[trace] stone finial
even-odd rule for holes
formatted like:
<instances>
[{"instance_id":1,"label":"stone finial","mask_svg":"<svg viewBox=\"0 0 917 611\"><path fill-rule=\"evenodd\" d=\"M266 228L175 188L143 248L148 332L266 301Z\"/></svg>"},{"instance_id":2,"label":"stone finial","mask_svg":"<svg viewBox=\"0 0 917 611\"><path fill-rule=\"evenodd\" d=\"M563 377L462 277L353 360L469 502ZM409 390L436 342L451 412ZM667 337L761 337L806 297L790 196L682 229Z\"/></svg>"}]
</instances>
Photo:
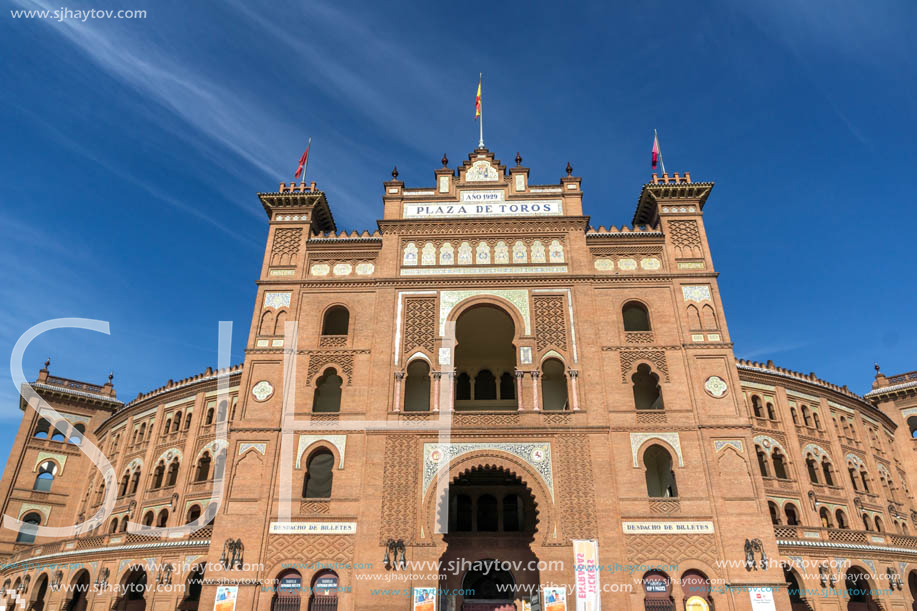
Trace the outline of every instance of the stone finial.
<instances>
[{"instance_id":1,"label":"stone finial","mask_svg":"<svg viewBox=\"0 0 917 611\"><path fill-rule=\"evenodd\" d=\"M874 368L876 372L876 375L880 375L881 374L879 365L876 361L874 364Z\"/></svg>"},{"instance_id":2,"label":"stone finial","mask_svg":"<svg viewBox=\"0 0 917 611\"><path fill-rule=\"evenodd\" d=\"M567 176L572 176L573 170L573 168L570 162L568 161L566 168L566 172Z\"/></svg>"},{"instance_id":3,"label":"stone finial","mask_svg":"<svg viewBox=\"0 0 917 611\"><path fill-rule=\"evenodd\" d=\"M443 169L444 168L446 168L448 164L448 158L445 152L441 160Z\"/></svg>"},{"instance_id":4,"label":"stone finial","mask_svg":"<svg viewBox=\"0 0 917 611\"><path fill-rule=\"evenodd\" d=\"M392 176L394 180L397 180L399 173L396 165L393 169L392 172Z\"/></svg>"},{"instance_id":5,"label":"stone finial","mask_svg":"<svg viewBox=\"0 0 917 611\"><path fill-rule=\"evenodd\" d=\"M111 384L112 384L114 375L112 370L109 374L108 377L108 383Z\"/></svg>"},{"instance_id":6,"label":"stone finial","mask_svg":"<svg viewBox=\"0 0 917 611\"><path fill-rule=\"evenodd\" d=\"M44 365L44 369L47 370L48 370L51 362L51 357L49 356L45 362Z\"/></svg>"},{"instance_id":7,"label":"stone finial","mask_svg":"<svg viewBox=\"0 0 917 611\"><path fill-rule=\"evenodd\" d=\"M515 159L516 165L518 167L522 165L522 158L521 154L517 151Z\"/></svg>"}]
</instances>

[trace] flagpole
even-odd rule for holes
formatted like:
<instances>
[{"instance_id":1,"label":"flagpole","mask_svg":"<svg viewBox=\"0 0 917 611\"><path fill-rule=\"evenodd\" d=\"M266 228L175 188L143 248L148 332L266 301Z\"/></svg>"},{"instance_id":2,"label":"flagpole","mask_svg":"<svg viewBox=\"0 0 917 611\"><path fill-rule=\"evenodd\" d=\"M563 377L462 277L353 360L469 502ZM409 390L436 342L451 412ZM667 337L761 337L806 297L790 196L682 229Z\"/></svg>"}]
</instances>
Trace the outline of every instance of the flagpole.
<instances>
[{"instance_id":1,"label":"flagpole","mask_svg":"<svg viewBox=\"0 0 917 611\"><path fill-rule=\"evenodd\" d=\"M656 142L659 149L659 160L663 175L666 174L661 147L658 142L658 133L654 127L654 137Z\"/></svg>"},{"instance_id":2,"label":"flagpole","mask_svg":"<svg viewBox=\"0 0 917 611\"><path fill-rule=\"evenodd\" d=\"M309 158L307 155L304 166L301 181L304 185L306 181L306 175ZM311 156L311 137L309 137L307 145L307 149Z\"/></svg>"},{"instance_id":3,"label":"flagpole","mask_svg":"<svg viewBox=\"0 0 917 611\"><path fill-rule=\"evenodd\" d=\"M484 148L483 129L483 94L482 92L481 97L479 124L480 133L479 142L478 148ZM482 73L479 73L479 81L481 85L481 91L483 91L482 82Z\"/></svg>"}]
</instances>

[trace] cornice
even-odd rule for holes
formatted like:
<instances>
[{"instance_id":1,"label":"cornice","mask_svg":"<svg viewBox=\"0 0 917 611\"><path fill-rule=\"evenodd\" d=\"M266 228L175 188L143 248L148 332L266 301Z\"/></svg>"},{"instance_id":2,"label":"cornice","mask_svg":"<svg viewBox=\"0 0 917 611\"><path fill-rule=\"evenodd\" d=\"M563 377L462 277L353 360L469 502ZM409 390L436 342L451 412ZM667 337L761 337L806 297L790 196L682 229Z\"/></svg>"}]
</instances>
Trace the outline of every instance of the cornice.
<instances>
[{"instance_id":1,"label":"cornice","mask_svg":"<svg viewBox=\"0 0 917 611\"><path fill-rule=\"evenodd\" d=\"M490 234L530 234L538 232L547 233L563 233L573 231L585 232L589 222L589 216L547 216L543 217L504 217L429 219L385 219L376 221L382 234L413 235L435 235L454 234L458 236L465 234L471 235Z\"/></svg>"}]
</instances>

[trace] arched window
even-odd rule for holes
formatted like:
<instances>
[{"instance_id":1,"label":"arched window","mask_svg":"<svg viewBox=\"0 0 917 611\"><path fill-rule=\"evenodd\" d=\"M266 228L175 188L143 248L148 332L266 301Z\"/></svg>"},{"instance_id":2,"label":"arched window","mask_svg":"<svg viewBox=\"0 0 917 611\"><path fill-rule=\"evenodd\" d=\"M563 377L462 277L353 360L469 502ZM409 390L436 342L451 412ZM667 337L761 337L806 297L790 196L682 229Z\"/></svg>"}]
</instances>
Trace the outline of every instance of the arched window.
<instances>
[{"instance_id":1,"label":"arched window","mask_svg":"<svg viewBox=\"0 0 917 611\"><path fill-rule=\"evenodd\" d=\"M472 518L473 512L471 496L461 494L456 496L456 502L455 506L456 512L455 522L456 526L456 531L463 532L471 532L473 524Z\"/></svg>"},{"instance_id":2,"label":"arched window","mask_svg":"<svg viewBox=\"0 0 917 611\"><path fill-rule=\"evenodd\" d=\"M817 430L821 430L821 424L818 413L814 411L813 410L812 416L814 425Z\"/></svg>"},{"instance_id":3,"label":"arched window","mask_svg":"<svg viewBox=\"0 0 917 611\"><path fill-rule=\"evenodd\" d=\"M171 419L167 419L165 422L164 429L163 427L162 434L163 436L167 435L170 431L171 423Z\"/></svg>"},{"instance_id":4,"label":"arched window","mask_svg":"<svg viewBox=\"0 0 917 611\"><path fill-rule=\"evenodd\" d=\"M644 574L642 580L644 591L644 608L648 610L669 611L675 611L675 603L671 593L671 581L666 573L654 570Z\"/></svg>"},{"instance_id":5,"label":"arched window","mask_svg":"<svg viewBox=\"0 0 917 611\"><path fill-rule=\"evenodd\" d=\"M77 423L73 428L70 434L70 443L80 446L85 433L85 425L81 423Z\"/></svg>"},{"instance_id":6,"label":"arched window","mask_svg":"<svg viewBox=\"0 0 917 611\"><path fill-rule=\"evenodd\" d=\"M301 574L294 569L287 569L277 575L276 582L277 586L270 607L271 611L299 610L301 607L301 598L303 590Z\"/></svg>"},{"instance_id":7,"label":"arched window","mask_svg":"<svg viewBox=\"0 0 917 611\"><path fill-rule=\"evenodd\" d=\"M769 477L768 463L767 456L763 449L759 446L756 445L755 448L756 453L760 472L763 477Z\"/></svg>"},{"instance_id":8,"label":"arched window","mask_svg":"<svg viewBox=\"0 0 917 611\"><path fill-rule=\"evenodd\" d=\"M805 426L810 427L811 425L809 411L807 406L803 405L801 408L801 412L803 420Z\"/></svg>"},{"instance_id":9,"label":"arched window","mask_svg":"<svg viewBox=\"0 0 917 611\"><path fill-rule=\"evenodd\" d=\"M37 475L33 486L33 490L41 492L46 492L50 491L57 471L57 465L51 461L45 461L39 466Z\"/></svg>"},{"instance_id":10,"label":"arched window","mask_svg":"<svg viewBox=\"0 0 917 611\"><path fill-rule=\"evenodd\" d=\"M147 425L145 422L141 424L138 437L138 443L143 442L146 431Z\"/></svg>"},{"instance_id":11,"label":"arched window","mask_svg":"<svg viewBox=\"0 0 917 611\"><path fill-rule=\"evenodd\" d=\"M792 421L793 421L794 425L799 425L797 412L795 408L791 406L790 409Z\"/></svg>"},{"instance_id":12,"label":"arched window","mask_svg":"<svg viewBox=\"0 0 917 611\"><path fill-rule=\"evenodd\" d=\"M474 379L473 397L475 401L486 400L496 400L496 378L489 369L482 369L477 374Z\"/></svg>"},{"instance_id":13,"label":"arched window","mask_svg":"<svg viewBox=\"0 0 917 611\"><path fill-rule=\"evenodd\" d=\"M751 399L754 416L759 418L763 418L763 414L761 398L754 394Z\"/></svg>"},{"instance_id":14,"label":"arched window","mask_svg":"<svg viewBox=\"0 0 917 611\"><path fill-rule=\"evenodd\" d=\"M125 516L120 523L119 532L123 533L127 531L129 520L128 516Z\"/></svg>"},{"instance_id":15,"label":"arched window","mask_svg":"<svg viewBox=\"0 0 917 611\"><path fill-rule=\"evenodd\" d=\"M113 534L117 532L118 528L119 521L118 518L114 518L110 524L109 529L109 533Z\"/></svg>"},{"instance_id":16,"label":"arched window","mask_svg":"<svg viewBox=\"0 0 917 611\"><path fill-rule=\"evenodd\" d=\"M179 431L182 419L182 413L178 411L175 415L173 422L173 426L172 431L175 432Z\"/></svg>"},{"instance_id":17,"label":"arched window","mask_svg":"<svg viewBox=\"0 0 917 611\"><path fill-rule=\"evenodd\" d=\"M907 424L909 428L910 432L912 438L917 438L917 416L912 416L907 419Z\"/></svg>"},{"instance_id":18,"label":"arched window","mask_svg":"<svg viewBox=\"0 0 917 611\"><path fill-rule=\"evenodd\" d=\"M663 400L659 383L659 376L651 371L650 367L646 364L641 364L637 367L637 371L631 376L633 383L633 390L636 410L660 410L664 409Z\"/></svg>"},{"instance_id":19,"label":"arched window","mask_svg":"<svg viewBox=\"0 0 917 611\"><path fill-rule=\"evenodd\" d=\"M165 465L163 461L160 461L154 470L152 484L152 488L155 489L162 487L165 473Z\"/></svg>"},{"instance_id":20,"label":"arched window","mask_svg":"<svg viewBox=\"0 0 917 611\"><path fill-rule=\"evenodd\" d=\"M568 398L567 383L563 364L560 360L553 358L545 360L542 366L542 373L541 380L543 409L547 411L557 411L567 409Z\"/></svg>"},{"instance_id":21,"label":"arched window","mask_svg":"<svg viewBox=\"0 0 917 611\"><path fill-rule=\"evenodd\" d=\"M40 418L38 423L34 432L33 437L40 439L45 439L49 438L50 424L48 421L43 418Z\"/></svg>"},{"instance_id":22,"label":"arched window","mask_svg":"<svg viewBox=\"0 0 917 611\"><path fill-rule=\"evenodd\" d=\"M63 432L61 432L56 426L51 428L51 438L50 436L51 441L64 442L68 441ZM57 422L62 426L64 426L65 422Z\"/></svg>"},{"instance_id":23,"label":"arched window","mask_svg":"<svg viewBox=\"0 0 917 611\"><path fill-rule=\"evenodd\" d=\"M648 310L641 302L631 301L624 304L622 308L622 315L625 331L650 331L651 329Z\"/></svg>"},{"instance_id":24,"label":"arched window","mask_svg":"<svg viewBox=\"0 0 917 611\"><path fill-rule=\"evenodd\" d=\"M168 468L167 476L166 481L166 486L174 486L176 483L179 470L179 460L175 458L170 464Z\"/></svg>"},{"instance_id":25,"label":"arched window","mask_svg":"<svg viewBox=\"0 0 917 611\"><path fill-rule=\"evenodd\" d=\"M304 478L303 493L303 498L330 498L332 490L334 456L330 451L324 448L320 448L311 454L307 462L307 471Z\"/></svg>"},{"instance_id":26,"label":"arched window","mask_svg":"<svg viewBox=\"0 0 917 611\"><path fill-rule=\"evenodd\" d=\"M404 399L405 411L430 411L430 368L427 362L422 359L416 359L407 366L407 375L405 383L405 390Z\"/></svg>"},{"instance_id":27,"label":"arched window","mask_svg":"<svg viewBox=\"0 0 917 611\"><path fill-rule=\"evenodd\" d=\"M471 385L470 376L465 372L461 372L456 379L456 383L455 396L456 400L471 400Z\"/></svg>"},{"instance_id":28,"label":"arched window","mask_svg":"<svg viewBox=\"0 0 917 611\"><path fill-rule=\"evenodd\" d=\"M167 509L162 509L158 515L157 523L157 527L163 528L167 526L168 518L169 513Z\"/></svg>"},{"instance_id":29,"label":"arched window","mask_svg":"<svg viewBox=\"0 0 917 611\"><path fill-rule=\"evenodd\" d=\"M199 482L208 480L210 476L211 457L209 453L205 452L201 457L198 462L196 473L195 480Z\"/></svg>"},{"instance_id":30,"label":"arched window","mask_svg":"<svg viewBox=\"0 0 917 611\"><path fill-rule=\"evenodd\" d=\"M16 543L33 543L36 536L37 528L41 523L41 515L37 512L28 512L22 519L23 524L17 534Z\"/></svg>"},{"instance_id":31,"label":"arched window","mask_svg":"<svg viewBox=\"0 0 917 611\"><path fill-rule=\"evenodd\" d=\"M129 473L125 472L121 480L119 491L119 497L123 497L127 494L129 483Z\"/></svg>"},{"instance_id":32,"label":"arched window","mask_svg":"<svg viewBox=\"0 0 917 611\"><path fill-rule=\"evenodd\" d=\"M196 504L189 508L186 519L186 524L189 524L195 521L200 517L201 513L201 507Z\"/></svg>"},{"instance_id":33,"label":"arched window","mask_svg":"<svg viewBox=\"0 0 917 611\"><path fill-rule=\"evenodd\" d=\"M785 512L787 524L792 526L799 525L798 512L795 506L791 503L787 503L785 508Z\"/></svg>"},{"instance_id":34,"label":"arched window","mask_svg":"<svg viewBox=\"0 0 917 611\"><path fill-rule=\"evenodd\" d=\"M848 529L849 527L846 516L843 510L839 509L835 513L835 517L838 529Z\"/></svg>"},{"instance_id":35,"label":"arched window","mask_svg":"<svg viewBox=\"0 0 917 611\"><path fill-rule=\"evenodd\" d=\"M154 522L155 517L153 511L148 511L144 516L143 521L143 525L148 527L152 527Z\"/></svg>"},{"instance_id":36,"label":"arched window","mask_svg":"<svg viewBox=\"0 0 917 611\"><path fill-rule=\"evenodd\" d=\"M138 467L133 473L131 478L130 489L130 494L136 493L139 485L140 476L141 476L140 470Z\"/></svg>"},{"instance_id":37,"label":"arched window","mask_svg":"<svg viewBox=\"0 0 917 611\"><path fill-rule=\"evenodd\" d=\"M105 491L105 487L104 483L99 486L99 487L97 491L96 504L101 504L104 498Z\"/></svg>"},{"instance_id":38,"label":"arched window","mask_svg":"<svg viewBox=\"0 0 917 611\"><path fill-rule=\"evenodd\" d=\"M831 464L825 456L822 460L822 470L825 484L829 486L835 486L834 478L833 469Z\"/></svg>"},{"instance_id":39,"label":"arched window","mask_svg":"<svg viewBox=\"0 0 917 611\"><path fill-rule=\"evenodd\" d=\"M484 531L493 532L498 530L498 517L497 502L495 497L489 494L484 494L479 497L477 501L477 529L479 532Z\"/></svg>"},{"instance_id":40,"label":"arched window","mask_svg":"<svg viewBox=\"0 0 917 611\"><path fill-rule=\"evenodd\" d=\"M768 505L771 519L773 525L780 525L780 518L779 509L775 503L771 501L768 501Z\"/></svg>"},{"instance_id":41,"label":"arched window","mask_svg":"<svg viewBox=\"0 0 917 611\"><path fill-rule=\"evenodd\" d=\"M870 521L868 515L864 513L862 516L863 524L864 524L864 528L867 532L872 530Z\"/></svg>"},{"instance_id":42,"label":"arched window","mask_svg":"<svg viewBox=\"0 0 917 611\"><path fill-rule=\"evenodd\" d=\"M503 498L503 532L516 532L521 529L522 517L522 503L516 494L508 495Z\"/></svg>"},{"instance_id":43,"label":"arched window","mask_svg":"<svg viewBox=\"0 0 917 611\"><path fill-rule=\"evenodd\" d=\"M865 493L870 493L869 480L868 474L865 470L861 470L860 472L861 482Z\"/></svg>"},{"instance_id":44,"label":"arched window","mask_svg":"<svg viewBox=\"0 0 917 611\"><path fill-rule=\"evenodd\" d=\"M322 327L322 335L347 335L349 331L349 312L344 306L335 306L325 311Z\"/></svg>"},{"instance_id":45,"label":"arched window","mask_svg":"<svg viewBox=\"0 0 917 611\"><path fill-rule=\"evenodd\" d=\"M507 372L503 372L500 377L499 387L500 395L500 400L516 400L516 387L514 381L514 375Z\"/></svg>"},{"instance_id":46,"label":"arched window","mask_svg":"<svg viewBox=\"0 0 917 611\"><path fill-rule=\"evenodd\" d=\"M775 421L777 420L775 412L775 409L772 403L767 403L766 405L768 417L770 420Z\"/></svg>"},{"instance_id":47,"label":"arched window","mask_svg":"<svg viewBox=\"0 0 917 611\"><path fill-rule=\"evenodd\" d=\"M213 424L214 418L214 411L213 407L209 407L206 412L204 425L207 426Z\"/></svg>"},{"instance_id":48,"label":"arched window","mask_svg":"<svg viewBox=\"0 0 917 611\"><path fill-rule=\"evenodd\" d=\"M818 477L818 470L816 462L814 458L810 454L806 459L806 463L808 475L811 483L815 484L819 484Z\"/></svg>"},{"instance_id":49,"label":"arched window","mask_svg":"<svg viewBox=\"0 0 917 611\"><path fill-rule=\"evenodd\" d=\"M648 495L650 497L677 497L677 492L672 456L665 448L657 444L652 444L644 454L645 477Z\"/></svg>"},{"instance_id":50,"label":"arched window","mask_svg":"<svg viewBox=\"0 0 917 611\"><path fill-rule=\"evenodd\" d=\"M831 515L827 508L822 507L819 512L820 521L823 528L832 528Z\"/></svg>"},{"instance_id":51,"label":"arched window","mask_svg":"<svg viewBox=\"0 0 917 611\"><path fill-rule=\"evenodd\" d=\"M883 524L881 520L877 515L875 518L875 526L876 532L884 532L884 528Z\"/></svg>"},{"instance_id":52,"label":"arched window","mask_svg":"<svg viewBox=\"0 0 917 611\"><path fill-rule=\"evenodd\" d=\"M851 466L848 470L850 478L854 491L858 491L860 490L857 479L857 472L855 468Z\"/></svg>"},{"instance_id":53,"label":"arched window","mask_svg":"<svg viewBox=\"0 0 917 611\"><path fill-rule=\"evenodd\" d=\"M340 407L342 390L341 389L343 381L334 368L327 368L321 377L317 380L313 400L313 412L321 413L340 412Z\"/></svg>"},{"instance_id":54,"label":"arched window","mask_svg":"<svg viewBox=\"0 0 917 611\"><path fill-rule=\"evenodd\" d=\"M185 417L185 425L184 427L186 431L190 428L191 424L191 420L192 412L188 412Z\"/></svg>"},{"instance_id":55,"label":"arched window","mask_svg":"<svg viewBox=\"0 0 917 611\"><path fill-rule=\"evenodd\" d=\"M772 460L774 467L775 477L779 479L789 479L786 466L786 459L779 449L775 449L772 454Z\"/></svg>"}]
</instances>

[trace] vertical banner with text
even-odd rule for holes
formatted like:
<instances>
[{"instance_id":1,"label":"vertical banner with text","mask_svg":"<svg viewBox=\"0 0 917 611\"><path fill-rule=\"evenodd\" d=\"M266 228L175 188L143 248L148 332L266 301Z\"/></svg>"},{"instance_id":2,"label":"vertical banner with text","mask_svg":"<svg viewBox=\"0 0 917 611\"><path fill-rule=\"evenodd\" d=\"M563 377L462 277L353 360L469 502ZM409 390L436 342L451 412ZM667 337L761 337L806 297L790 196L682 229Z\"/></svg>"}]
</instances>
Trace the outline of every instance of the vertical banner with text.
<instances>
[{"instance_id":1,"label":"vertical banner with text","mask_svg":"<svg viewBox=\"0 0 917 611\"><path fill-rule=\"evenodd\" d=\"M598 548L596 540L573 540L574 552L574 562L576 586L576 611L601 611L601 605L599 579Z\"/></svg>"}]
</instances>

